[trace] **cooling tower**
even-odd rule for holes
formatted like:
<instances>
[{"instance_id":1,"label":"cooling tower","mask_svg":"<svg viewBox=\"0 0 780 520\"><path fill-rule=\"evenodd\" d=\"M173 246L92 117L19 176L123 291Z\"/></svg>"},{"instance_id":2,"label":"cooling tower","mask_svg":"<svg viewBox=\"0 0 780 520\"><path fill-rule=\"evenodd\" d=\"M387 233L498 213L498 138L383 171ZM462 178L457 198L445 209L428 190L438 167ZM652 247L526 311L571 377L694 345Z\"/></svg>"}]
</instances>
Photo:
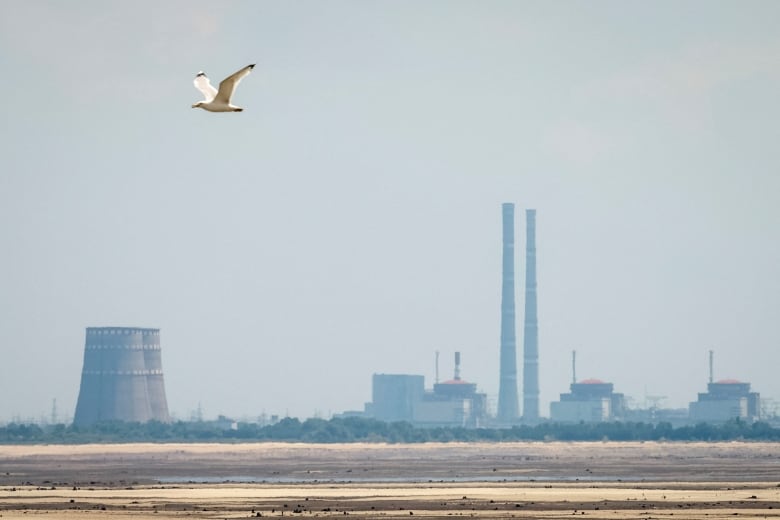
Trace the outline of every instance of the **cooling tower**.
<instances>
[{"instance_id":1,"label":"cooling tower","mask_svg":"<svg viewBox=\"0 0 780 520\"><path fill-rule=\"evenodd\" d=\"M539 420L539 391L538 368L538 335L537 302L536 257L535 232L536 210L529 208L526 212L527 227L526 232L526 259L524 341L523 397L523 419L527 422L535 422Z\"/></svg>"},{"instance_id":2,"label":"cooling tower","mask_svg":"<svg viewBox=\"0 0 780 520\"><path fill-rule=\"evenodd\" d=\"M159 329L124 327L88 327L86 331L86 341L80 390L74 418L74 425L87 425L95 422L116 420L128 422L146 422L152 420L168 422L169 418L163 378Z\"/></svg>"},{"instance_id":3,"label":"cooling tower","mask_svg":"<svg viewBox=\"0 0 780 520\"><path fill-rule=\"evenodd\" d=\"M515 294L514 271L514 204L505 202L502 206L503 220L503 260L502 283L501 316L500 365L500 379L498 403L498 421L509 423L518 420L518 395L515 328Z\"/></svg>"}]
</instances>

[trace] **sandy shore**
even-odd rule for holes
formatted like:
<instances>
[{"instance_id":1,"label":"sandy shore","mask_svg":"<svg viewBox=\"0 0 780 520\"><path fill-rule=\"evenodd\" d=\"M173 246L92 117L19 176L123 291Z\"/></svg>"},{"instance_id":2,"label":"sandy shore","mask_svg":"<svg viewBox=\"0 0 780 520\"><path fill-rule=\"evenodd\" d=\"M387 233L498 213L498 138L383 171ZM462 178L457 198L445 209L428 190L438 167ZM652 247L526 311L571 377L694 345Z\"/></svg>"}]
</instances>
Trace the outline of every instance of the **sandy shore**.
<instances>
[{"instance_id":1,"label":"sandy shore","mask_svg":"<svg viewBox=\"0 0 780 520\"><path fill-rule=\"evenodd\" d=\"M491 443L398 445L376 444L321 445L272 443L238 444L144 444L56 446L0 446L0 513L3 519L46 515L50 518L195 518L306 517L407 518L411 516L436 519L460 516L479 518L561 518L576 515L592 519L657 518L780 518L780 447L776 443Z\"/></svg>"}]
</instances>

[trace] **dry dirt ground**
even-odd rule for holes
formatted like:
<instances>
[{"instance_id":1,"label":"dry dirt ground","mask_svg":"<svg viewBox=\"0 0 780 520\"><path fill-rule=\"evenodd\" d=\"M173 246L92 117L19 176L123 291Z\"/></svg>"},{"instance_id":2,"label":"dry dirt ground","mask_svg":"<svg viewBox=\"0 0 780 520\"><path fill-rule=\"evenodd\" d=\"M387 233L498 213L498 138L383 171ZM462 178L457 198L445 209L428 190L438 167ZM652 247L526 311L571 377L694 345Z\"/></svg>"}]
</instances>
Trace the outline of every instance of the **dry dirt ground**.
<instances>
[{"instance_id":1,"label":"dry dirt ground","mask_svg":"<svg viewBox=\"0 0 780 520\"><path fill-rule=\"evenodd\" d=\"M550 443L460 443L405 445L367 444L322 445L269 443L239 444L147 444L51 446L0 446L0 514L3 519L40 517L73 519L98 518L199 518L208 519L261 517L380 518L523 518L654 519L780 518L780 445L768 443Z\"/></svg>"}]
</instances>

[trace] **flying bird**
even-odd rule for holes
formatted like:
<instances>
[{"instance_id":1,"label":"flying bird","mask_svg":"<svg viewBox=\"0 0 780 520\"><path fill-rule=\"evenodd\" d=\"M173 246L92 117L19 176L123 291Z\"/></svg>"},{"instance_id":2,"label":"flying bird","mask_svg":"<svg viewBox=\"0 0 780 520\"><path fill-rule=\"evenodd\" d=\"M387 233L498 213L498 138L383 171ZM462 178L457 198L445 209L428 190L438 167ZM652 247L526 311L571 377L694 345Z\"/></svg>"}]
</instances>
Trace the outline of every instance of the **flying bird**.
<instances>
[{"instance_id":1,"label":"flying bird","mask_svg":"<svg viewBox=\"0 0 780 520\"><path fill-rule=\"evenodd\" d=\"M221 81L218 90L213 87L205 73L201 71L196 76L193 82L195 87L204 95L205 99L192 105L192 108L200 108L212 112L240 112L244 109L231 104L231 100L235 90L241 80L251 72L256 64L250 64Z\"/></svg>"}]
</instances>

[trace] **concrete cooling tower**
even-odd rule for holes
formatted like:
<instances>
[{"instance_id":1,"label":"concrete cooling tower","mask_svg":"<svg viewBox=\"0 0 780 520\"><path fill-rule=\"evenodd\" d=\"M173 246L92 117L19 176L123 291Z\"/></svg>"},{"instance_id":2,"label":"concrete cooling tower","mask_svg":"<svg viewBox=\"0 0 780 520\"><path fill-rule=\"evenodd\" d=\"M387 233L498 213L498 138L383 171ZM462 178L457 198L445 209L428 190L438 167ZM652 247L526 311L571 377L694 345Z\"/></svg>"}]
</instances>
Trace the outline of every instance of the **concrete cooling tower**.
<instances>
[{"instance_id":1,"label":"concrete cooling tower","mask_svg":"<svg viewBox=\"0 0 780 520\"><path fill-rule=\"evenodd\" d=\"M169 417L163 378L159 329L124 327L88 327L86 331L86 340L80 390L73 425L86 425L102 421L146 422L152 420L168 423Z\"/></svg>"}]
</instances>

